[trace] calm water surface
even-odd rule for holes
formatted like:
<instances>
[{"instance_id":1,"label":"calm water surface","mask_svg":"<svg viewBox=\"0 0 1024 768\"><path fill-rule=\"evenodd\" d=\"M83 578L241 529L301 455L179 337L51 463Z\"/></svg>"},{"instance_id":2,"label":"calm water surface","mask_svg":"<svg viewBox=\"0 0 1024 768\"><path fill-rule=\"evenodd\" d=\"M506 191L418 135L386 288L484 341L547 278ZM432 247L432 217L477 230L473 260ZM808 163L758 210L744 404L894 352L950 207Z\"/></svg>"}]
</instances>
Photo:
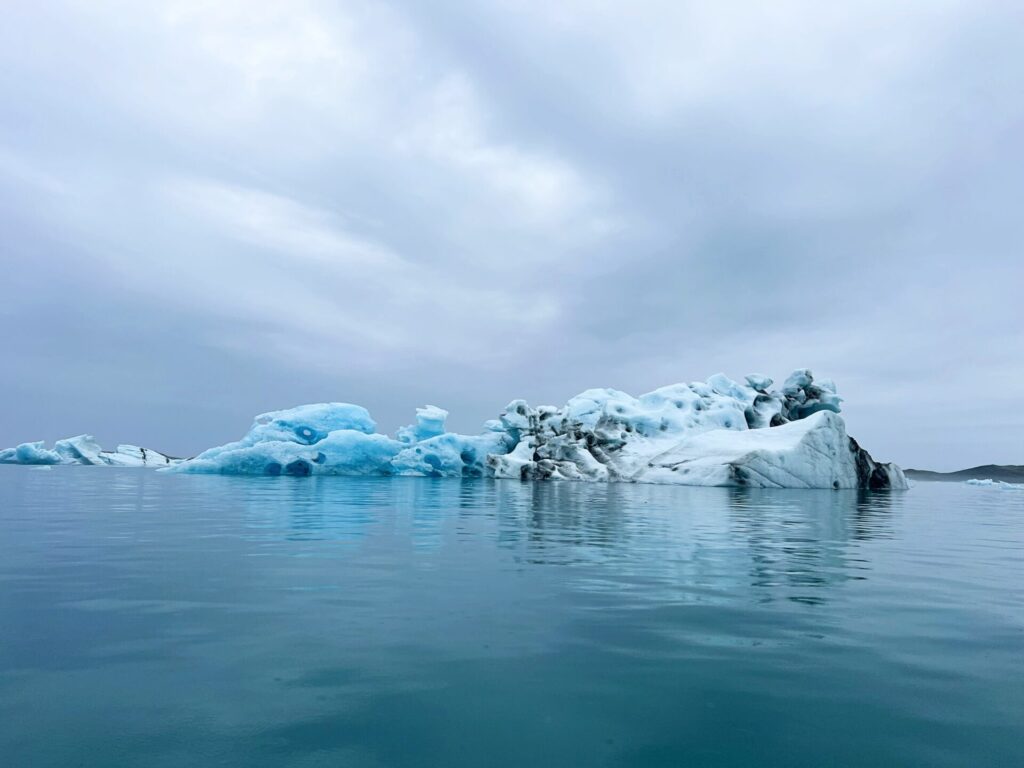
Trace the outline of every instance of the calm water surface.
<instances>
[{"instance_id":1,"label":"calm water surface","mask_svg":"<svg viewBox=\"0 0 1024 768\"><path fill-rule=\"evenodd\" d=\"M243 478L166 475L144 470L0 467L0 763L4 766L748 766L1015 766L1024 764L1024 492L922 483L908 493L878 494L415 479Z\"/></svg>"}]
</instances>

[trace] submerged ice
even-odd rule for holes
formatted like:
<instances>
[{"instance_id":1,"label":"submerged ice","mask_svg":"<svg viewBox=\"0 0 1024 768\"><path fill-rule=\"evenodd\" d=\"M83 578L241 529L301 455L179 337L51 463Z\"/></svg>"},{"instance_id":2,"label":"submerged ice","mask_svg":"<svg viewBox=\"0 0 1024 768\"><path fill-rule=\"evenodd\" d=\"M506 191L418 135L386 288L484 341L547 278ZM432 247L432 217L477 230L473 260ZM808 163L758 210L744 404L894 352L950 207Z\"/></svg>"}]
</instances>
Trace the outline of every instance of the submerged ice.
<instances>
[{"instance_id":1,"label":"submerged ice","mask_svg":"<svg viewBox=\"0 0 1024 768\"><path fill-rule=\"evenodd\" d=\"M169 469L181 472L277 475L399 475L445 477L486 476L527 480L554 479L729 486L824 488L907 488L905 477L896 465L877 463L846 432L834 383L815 379L809 370L797 370L775 391L771 378L755 373L739 383L719 373L704 382L670 385L638 397L613 389L588 389L561 407L532 405L516 399L478 435L461 435L445 431L446 411L433 405L418 409L416 423L399 429L393 438L376 432L376 423L362 406L343 403L308 405L259 415L243 439L210 449Z\"/></svg>"}]
</instances>

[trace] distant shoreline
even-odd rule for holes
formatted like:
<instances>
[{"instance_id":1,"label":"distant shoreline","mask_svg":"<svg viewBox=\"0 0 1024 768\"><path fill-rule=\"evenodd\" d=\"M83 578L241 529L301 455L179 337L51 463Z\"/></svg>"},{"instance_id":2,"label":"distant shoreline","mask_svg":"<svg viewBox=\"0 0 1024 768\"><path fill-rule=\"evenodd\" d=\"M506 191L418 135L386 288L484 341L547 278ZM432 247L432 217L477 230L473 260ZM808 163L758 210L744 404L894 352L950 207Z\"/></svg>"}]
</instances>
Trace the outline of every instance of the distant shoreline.
<instances>
[{"instance_id":1,"label":"distant shoreline","mask_svg":"<svg viewBox=\"0 0 1024 768\"><path fill-rule=\"evenodd\" d=\"M976 467L950 472L940 472L917 469L904 469L906 476L915 480L947 482L958 482L973 479L991 479L1014 483L1024 483L1024 465L982 465Z\"/></svg>"}]
</instances>

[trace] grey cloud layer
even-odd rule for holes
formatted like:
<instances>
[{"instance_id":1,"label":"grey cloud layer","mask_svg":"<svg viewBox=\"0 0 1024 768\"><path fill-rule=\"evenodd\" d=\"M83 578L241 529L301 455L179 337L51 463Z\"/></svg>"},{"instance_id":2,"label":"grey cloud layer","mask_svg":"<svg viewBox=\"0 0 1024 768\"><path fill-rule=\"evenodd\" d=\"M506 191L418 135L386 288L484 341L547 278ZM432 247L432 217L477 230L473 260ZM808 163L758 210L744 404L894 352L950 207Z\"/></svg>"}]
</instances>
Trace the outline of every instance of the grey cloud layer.
<instances>
[{"instance_id":1,"label":"grey cloud layer","mask_svg":"<svg viewBox=\"0 0 1024 768\"><path fill-rule=\"evenodd\" d=\"M852 432L882 458L943 469L985 461L1024 462L1021 284L1024 91L1024 12L1014 3L722 3L496 3L231 3L167 2L159 7L69 2L13 8L0 31L0 226L3 232L0 320L4 323L1 444L91 430L105 443L130 440L185 454L241 433L254 412L314 400L349 400L369 406L386 429L411 420L413 406L432 401L453 411L453 426L471 430L514 396L560 403L585 386L609 385L640 392L668 382L761 370L777 376L804 364L839 381Z\"/></svg>"}]
</instances>

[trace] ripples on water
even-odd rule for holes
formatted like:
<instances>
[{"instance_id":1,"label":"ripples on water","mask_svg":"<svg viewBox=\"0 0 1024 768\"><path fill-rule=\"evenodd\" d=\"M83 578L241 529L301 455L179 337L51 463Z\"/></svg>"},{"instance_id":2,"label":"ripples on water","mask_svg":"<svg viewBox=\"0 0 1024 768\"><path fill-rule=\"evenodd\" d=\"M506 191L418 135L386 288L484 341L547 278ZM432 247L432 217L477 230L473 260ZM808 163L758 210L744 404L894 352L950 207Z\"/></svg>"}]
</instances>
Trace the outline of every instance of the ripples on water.
<instances>
[{"instance_id":1,"label":"ripples on water","mask_svg":"<svg viewBox=\"0 0 1024 768\"><path fill-rule=\"evenodd\" d=\"M0 467L0 764L16 766L333 766L1024 765L1024 493L929 483L895 494L371 478L234 478L71 467L45 472Z\"/></svg>"}]
</instances>

